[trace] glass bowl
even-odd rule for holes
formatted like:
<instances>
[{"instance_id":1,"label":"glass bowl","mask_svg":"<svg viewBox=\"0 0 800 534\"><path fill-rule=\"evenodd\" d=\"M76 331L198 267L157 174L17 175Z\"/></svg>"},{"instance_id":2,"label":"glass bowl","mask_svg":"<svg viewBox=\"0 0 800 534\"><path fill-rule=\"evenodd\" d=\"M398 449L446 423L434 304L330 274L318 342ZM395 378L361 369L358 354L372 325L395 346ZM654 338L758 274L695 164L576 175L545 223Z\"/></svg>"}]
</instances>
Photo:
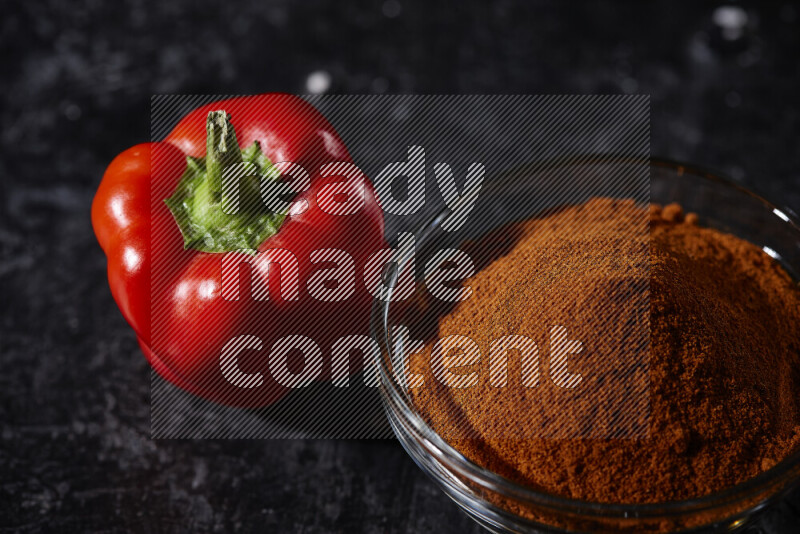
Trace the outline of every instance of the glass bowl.
<instances>
[{"instance_id":1,"label":"glass bowl","mask_svg":"<svg viewBox=\"0 0 800 534\"><path fill-rule=\"evenodd\" d=\"M409 455L463 510L481 525L494 532L616 532L733 531L748 525L761 510L793 489L800 476L800 450L758 476L717 493L690 500L653 504L624 505L595 503L564 498L519 485L470 461L430 428L415 409L405 390L393 377L391 363L398 355L392 353L389 331L392 303L377 301L373 309L371 329L381 348L378 363L383 404L392 429ZM662 204L678 201L687 212L697 213L701 225L728 232L757 245L782 264L796 280L800 279L800 219L788 209L779 208L757 195L723 178L688 165L661 160L650 160L650 200ZM504 224L533 217L542 211L543 205L524 201L524 192L540 186L548 177L539 175L536 165L515 169L486 184L480 194L482 216L469 218L467 232L448 233L439 230L446 213L442 213L415 233L417 257L425 257L424 251L458 246L466 239L474 239ZM593 171L582 160L564 160L557 164L572 172L585 173ZM408 251L390 277L395 279L409 258ZM585 200L594 195L587 191Z\"/></svg>"}]
</instances>

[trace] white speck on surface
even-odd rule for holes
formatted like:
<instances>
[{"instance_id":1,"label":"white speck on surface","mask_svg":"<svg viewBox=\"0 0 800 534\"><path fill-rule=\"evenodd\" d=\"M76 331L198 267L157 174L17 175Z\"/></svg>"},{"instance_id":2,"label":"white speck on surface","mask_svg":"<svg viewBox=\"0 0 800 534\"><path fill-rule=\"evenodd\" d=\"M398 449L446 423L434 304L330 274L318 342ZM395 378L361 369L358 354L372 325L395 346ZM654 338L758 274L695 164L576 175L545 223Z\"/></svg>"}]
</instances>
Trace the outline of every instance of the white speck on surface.
<instances>
[{"instance_id":1,"label":"white speck on surface","mask_svg":"<svg viewBox=\"0 0 800 534\"><path fill-rule=\"evenodd\" d=\"M689 53L693 60L698 63L706 63L704 64L712 63L714 60L713 54L708 45L708 37L705 33L701 32L696 34L689 44Z\"/></svg>"},{"instance_id":2,"label":"white speck on surface","mask_svg":"<svg viewBox=\"0 0 800 534\"><path fill-rule=\"evenodd\" d=\"M74 104L70 104L65 108L64 113L67 119L73 121L78 120L81 116L82 113L81 108Z\"/></svg>"},{"instance_id":3,"label":"white speck on surface","mask_svg":"<svg viewBox=\"0 0 800 534\"><path fill-rule=\"evenodd\" d=\"M203 485L207 477L208 472L208 468L206 462L199 460L195 462L194 478L191 483L192 489L196 489L202 485Z\"/></svg>"},{"instance_id":4,"label":"white speck on surface","mask_svg":"<svg viewBox=\"0 0 800 534\"><path fill-rule=\"evenodd\" d=\"M400 3L396 0L387 0L383 3L382 10L383 14L388 18L395 18L400 15L402 11L402 7Z\"/></svg>"},{"instance_id":5,"label":"white speck on surface","mask_svg":"<svg viewBox=\"0 0 800 534\"><path fill-rule=\"evenodd\" d=\"M734 108L738 107L741 103L742 100L740 95L734 91L729 91L725 96L725 102L729 107Z\"/></svg>"},{"instance_id":6,"label":"white speck on surface","mask_svg":"<svg viewBox=\"0 0 800 534\"><path fill-rule=\"evenodd\" d=\"M727 171L731 179L737 182L741 182L745 177L745 173L744 169L738 166L733 166Z\"/></svg>"},{"instance_id":7,"label":"white speck on surface","mask_svg":"<svg viewBox=\"0 0 800 534\"><path fill-rule=\"evenodd\" d=\"M748 23L748 16L745 10L740 7L727 5L729 6L721 6L714 10L712 17L712 21L721 28L723 37L729 40L736 40L742 36Z\"/></svg>"},{"instance_id":8,"label":"white speck on surface","mask_svg":"<svg viewBox=\"0 0 800 534\"><path fill-rule=\"evenodd\" d=\"M389 85L389 81L382 77L380 77L373 80L371 86L373 92L380 94L385 93L388 89Z\"/></svg>"},{"instance_id":9,"label":"white speck on surface","mask_svg":"<svg viewBox=\"0 0 800 534\"><path fill-rule=\"evenodd\" d=\"M330 87L332 79L329 73L325 71L315 71L308 75L306 82L306 88L309 93L314 94L321 94L326 92Z\"/></svg>"},{"instance_id":10,"label":"white speck on surface","mask_svg":"<svg viewBox=\"0 0 800 534\"><path fill-rule=\"evenodd\" d=\"M631 78L625 78L620 82L620 86L623 92L627 94L631 94L635 93L638 89L638 83L635 79Z\"/></svg>"}]
</instances>

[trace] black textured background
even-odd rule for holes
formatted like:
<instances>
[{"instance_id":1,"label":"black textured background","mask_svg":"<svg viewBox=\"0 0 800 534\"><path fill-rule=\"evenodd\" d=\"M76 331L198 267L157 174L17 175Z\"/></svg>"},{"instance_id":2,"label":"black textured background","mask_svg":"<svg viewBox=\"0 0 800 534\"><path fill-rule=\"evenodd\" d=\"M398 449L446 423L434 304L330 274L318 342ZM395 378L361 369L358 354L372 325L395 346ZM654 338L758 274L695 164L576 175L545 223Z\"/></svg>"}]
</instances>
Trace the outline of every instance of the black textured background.
<instances>
[{"instance_id":1,"label":"black textured background","mask_svg":"<svg viewBox=\"0 0 800 534\"><path fill-rule=\"evenodd\" d=\"M52 0L4 2L0 22L0 99L0 531L193 532L197 531L348 532L477 532L477 528L426 479L394 441L150 441L149 370L110 295L105 278L105 260L91 233L88 207L106 164L122 149L149 138L149 97L155 93L252 93L278 90L305 94L310 73L321 71L330 77L329 93L644 93L652 95L652 153L714 168L794 209L800 209L800 101L800 7L789 3L745 4L746 26L724 29L713 21L718 2L596 2L580 6L564 3L457 2L439 5L393 0L373 2L203 1L194 2L90 1L79 3ZM773 533L798 531L800 496L770 511L760 528Z\"/></svg>"}]
</instances>

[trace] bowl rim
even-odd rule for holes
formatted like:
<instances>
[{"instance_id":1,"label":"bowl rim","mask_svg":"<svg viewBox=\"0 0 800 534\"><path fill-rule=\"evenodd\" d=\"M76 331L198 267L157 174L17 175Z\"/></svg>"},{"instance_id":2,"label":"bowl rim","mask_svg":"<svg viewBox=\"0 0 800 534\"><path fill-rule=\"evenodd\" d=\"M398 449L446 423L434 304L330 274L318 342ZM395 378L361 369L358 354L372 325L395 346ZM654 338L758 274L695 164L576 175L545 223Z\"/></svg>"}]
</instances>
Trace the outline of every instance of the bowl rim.
<instances>
[{"instance_id":1,"label":"bowl rim","mask_svg":"<svg viewBox=\"0 0 800 534\"><path fill-rule=\"evenodd\" d=\"M388 323L389 302L376 299L371 312L371 333L381 349L375 356L380 378L380 388L387 411L390 403L402 409L402 418L427 445L427 452L484 488L515 498L574 513L593 513L599 516L624 519L639 518L656 518L677 513L701 512L727 506L780 484L779 490L770 493L747 508L755 509L800 484L800 449L794 452L767 470L752 478L710 494L690 499L649 503L606 503L569 498L533 489L484 468L465 457L438 434L409 406L406 393L399 386L386 365L388 355L392 354L387 332L383 325ZM800 218L793 210L776 204L718 172L708 170L700 166L660 157L648 157L648 169L661 168L682 175L691 174L739 192L757 201L800 234ZM415 233L418 244L426 241L449 212L446 208L420 225ZM548 163L559 165L587 163L586 156L551 158ZM523 165L498 174L499 180L487 181L487 187L500 187L504 181L502 177L519 172L528 166ZM599 154L603 161L632 161L638 158ZM407 257L401 255L400 266L407 261ZM396 268L394 276L402 270Z\"/></svg>"}]
</instances>

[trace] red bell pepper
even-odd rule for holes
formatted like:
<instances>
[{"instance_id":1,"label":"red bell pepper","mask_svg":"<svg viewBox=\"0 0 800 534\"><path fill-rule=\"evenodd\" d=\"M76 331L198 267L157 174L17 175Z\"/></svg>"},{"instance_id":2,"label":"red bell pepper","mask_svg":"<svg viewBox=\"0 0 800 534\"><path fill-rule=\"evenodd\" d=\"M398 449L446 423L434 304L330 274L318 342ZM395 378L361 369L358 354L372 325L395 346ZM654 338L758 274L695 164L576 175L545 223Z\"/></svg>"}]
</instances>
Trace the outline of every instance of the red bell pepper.
<instances>
[{"instance_id":1,"label":"red bell pepper","mask_svg":"<svg viewBox=\"0 0 800 534\"><path fill-rule=\"evenodd\" d=\"M354 292L341 302L320 301L304 291L306 281L331 262L310 260L313 250L338 249L351 255L359 274L371 252L383 247L383 218L370 181L346 180L340 175L320 171L328 163L352 161L346 147L330 123L312 106L294 95L270 94L220 101L196 109L183 118L163 142L139 144L121 153L108 167L92 204L92 221L97 238L107 257L110 288L119 308L138 336L140 346L154 369L167 381L207 399L234 406L262 406L278 400L289 390L273 379L265 364L272 343L284 335L305 335L325 350L338 336L364 332L372 299L358 275ZM295 206L305 206L286 215L269 210L258 195L263 177L298 184L297 176L279 175L278 162L293 162L309 172L309 185L293 199ZM261 373L265 382L258 387L244 388L231 383L220 369L220 353L227 342L239 335L253 335L263 342L263 349L242 351L237 364L242 373ZM240 209L231 215L224 209L221 189L225 170L245 160L263 175L240 178ZM296 301L279 291L284 269L268 269L269 250L287 250L298 259L300 293ZM257 260L240 269L239 300L223 298L223 261L254 260L241 249L258 249ZM351 194L363 194L363 203L356 212L338 216L329 206ZM269 287L268 301L250 298L256 281ZM326 362L323 377L330 374L330 362ZM333 194L338 184L349 184Z\"/></svg>"}]
</instances>

